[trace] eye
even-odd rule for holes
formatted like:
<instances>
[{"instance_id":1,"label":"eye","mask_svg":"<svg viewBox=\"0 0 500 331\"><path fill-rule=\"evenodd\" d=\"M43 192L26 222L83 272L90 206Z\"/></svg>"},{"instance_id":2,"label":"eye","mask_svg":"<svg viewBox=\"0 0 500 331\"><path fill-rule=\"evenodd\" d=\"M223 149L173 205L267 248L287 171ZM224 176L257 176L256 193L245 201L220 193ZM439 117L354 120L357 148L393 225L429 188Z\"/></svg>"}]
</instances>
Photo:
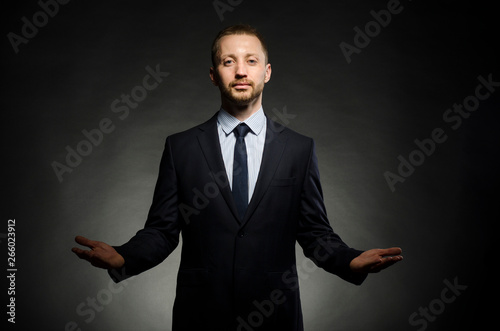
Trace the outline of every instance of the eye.
<instances>
[{"instance_id":1,"label":"eye","mask_svg":"<svg viewBox=\"0 0 500 331\"><path fill-rule=\"evenodd\" d=\"M257 64L257 60L255 59L249 59L249 61L248 62L253 65L253 64Z\"/></svg>"},{"instance_id":2,"label":"eye","mask_svg":"<svg viewBox=\"0 0 500 331\"><path fill-rule=\"evenodd\" d=\"M235 62L231 59L227 59L223 61L223 64L226 66L231 64Z\"/></svg>"}]
</instances>

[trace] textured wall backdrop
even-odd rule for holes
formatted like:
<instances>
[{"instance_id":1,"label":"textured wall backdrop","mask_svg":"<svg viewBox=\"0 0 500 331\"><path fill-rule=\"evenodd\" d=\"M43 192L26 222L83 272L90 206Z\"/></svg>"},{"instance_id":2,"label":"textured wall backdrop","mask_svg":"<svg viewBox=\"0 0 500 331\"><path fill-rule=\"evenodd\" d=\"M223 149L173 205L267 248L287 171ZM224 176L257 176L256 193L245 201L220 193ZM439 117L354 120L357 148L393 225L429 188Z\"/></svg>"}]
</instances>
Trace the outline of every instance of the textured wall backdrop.
<instances>
[{"instance_id":1,"label":"textured wall backdrop","mask_svg":"<svg viewBox=\"0 0 500 331\"><path fill-rule=\"evenodd\" d=\"M500 73L498 69L498 18L488 1L420 1L416 0L336 1L267 1L253 0L163 1L130 1L32 0L3 6L2 89L2 199L0 237L2 280L2 324L23 331L34 325L41 330L170 330L179 248L160 266L118 285L111 282L105 271L93 268L70 253L75 234L117 245L124 243L143 226L152 196L165 137L205 121L220 108L219 91L209 83L210 45L216 33L227 25L243 22L256 26L267 38L273 75L264 92L264 110L291 128L316 140L324 193L331 224L347 243L359 249L400 245L406 260L385 272L371 276L358 288L314 267L297 249L305 327L309 331L346 330L375 331L480 329L476 324L493 320L494 254L493 235L498 201ZM9 219L15 219L15 272L8 271L8 231ZM10 299L15 298L15 325L7 320L13 317Z\"/></svg>"}]
</instances>

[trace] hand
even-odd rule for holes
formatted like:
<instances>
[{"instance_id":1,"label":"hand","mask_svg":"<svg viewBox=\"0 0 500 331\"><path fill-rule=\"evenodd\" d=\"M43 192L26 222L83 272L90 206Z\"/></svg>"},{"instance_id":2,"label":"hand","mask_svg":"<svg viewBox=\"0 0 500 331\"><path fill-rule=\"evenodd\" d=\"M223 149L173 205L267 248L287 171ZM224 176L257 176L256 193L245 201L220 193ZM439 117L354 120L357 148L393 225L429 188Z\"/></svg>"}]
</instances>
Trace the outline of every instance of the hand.
<instances>
[{"instance_id":1,"label":"hand","mask_svg":"<svg viewBox=\"0 0 500 331\"><path fill-rule=\"evenodd\" d=\"M124 258L111 246L105 243L91 240L81 236L76 236L75 241L79 244L91 248L91 250L83 250L74 246L72 250L79 258L84 259L88 261L94 266L99 268L108 269L114 269L122 267L124 264Z\"/></svg>"},{"instance_id":2,"label":"hand","mask_svg":"<svg viewBox=\"0 0 500 331\"><path fill-rule=\"evenodd\" d=\"M394 248L380 249L372 249L364 252L350 262L350 266L351 270L355 272L366 273L375 273L380 271L402 260L404 258L400 255L402 252L401 248L393 247Z\"/></svg>"}]
</instances>

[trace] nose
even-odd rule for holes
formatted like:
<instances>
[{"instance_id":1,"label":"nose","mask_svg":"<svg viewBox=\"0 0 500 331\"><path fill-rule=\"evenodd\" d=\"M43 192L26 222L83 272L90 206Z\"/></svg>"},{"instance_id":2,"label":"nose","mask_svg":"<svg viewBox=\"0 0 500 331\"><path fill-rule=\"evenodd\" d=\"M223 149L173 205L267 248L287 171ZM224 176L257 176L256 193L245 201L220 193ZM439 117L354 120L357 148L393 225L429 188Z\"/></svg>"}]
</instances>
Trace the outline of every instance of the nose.
<instances>
[{"instance_id":1,"label":"nose","mask_svg":"<svg viewBox=\"0 0 500 331\"><path fill-rule=\"evenodd\" d=\"M247 76L247 70L245 65L243 64L238 64L236 68L236 70L235 74L237 78L242 78Z\"/></svg>"}]
</instances>

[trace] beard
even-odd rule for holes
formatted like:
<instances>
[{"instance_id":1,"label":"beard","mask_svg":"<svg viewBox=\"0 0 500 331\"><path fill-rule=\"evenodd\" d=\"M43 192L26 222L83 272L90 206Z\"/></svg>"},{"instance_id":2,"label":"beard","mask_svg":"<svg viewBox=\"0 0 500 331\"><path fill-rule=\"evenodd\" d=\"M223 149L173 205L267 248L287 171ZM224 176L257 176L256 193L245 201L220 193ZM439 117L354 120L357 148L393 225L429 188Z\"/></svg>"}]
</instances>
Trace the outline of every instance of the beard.
<instances>
[{"instance_id":1,"label":"beard","mask_svg":"<svg viewBox=\"0 0 500 331\"><path fill-rule=\"evenodd\" d=\"M220 91L223 97L232 103L238 106L242 106L247 105L259 98L263 91L264 86L264 82L256 85L253 81L243 80L235 80L227 86L219 85ZM243 89L239 89L233 88L239 83L244 83L249 84L249 88Z\"/></svg>"}]
</instances>

